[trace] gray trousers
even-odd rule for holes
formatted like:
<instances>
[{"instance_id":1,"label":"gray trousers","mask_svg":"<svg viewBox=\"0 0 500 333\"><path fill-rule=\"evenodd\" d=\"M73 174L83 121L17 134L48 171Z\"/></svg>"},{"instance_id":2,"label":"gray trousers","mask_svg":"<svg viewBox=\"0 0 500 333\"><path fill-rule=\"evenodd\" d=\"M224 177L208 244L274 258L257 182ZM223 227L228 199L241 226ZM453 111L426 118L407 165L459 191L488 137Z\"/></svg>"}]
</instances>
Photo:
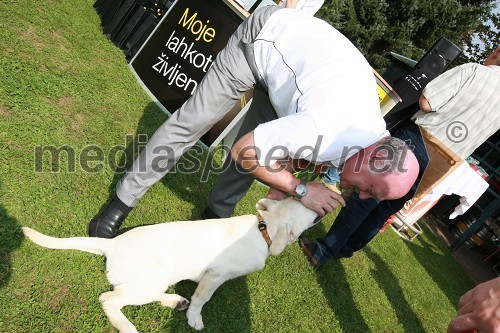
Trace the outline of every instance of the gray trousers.
<instances>
[{"instance_id":1,"label":"gray trousers","mask_svg":"<svg viewBox=\"0 0 500 333\"><path fill-rule=\"evenodd\" d=\"M231 156L227 156L223 166L223 172L218 177L209 195L207 204L210 209L220 217L230 217L236 205L247 192L255 178L247 172L244 172L241 167L232 160ZM278 118L268 96L260 90L255 89L253 95L252 102L235 139L235 142L245 134L255 129L258 125Z\"/></svg>"},{"instance_id":2,"label":"gray trousers","mask_svg":"<svg viewBox=\"0 0 500 333\"><path fill-rule=\"evenodd\" d=\"M242 23L230 38L226 46L218 55L212 66L204 77L191 97L156 131L126 174L117 184L116 193L120 200L130 207L134 207L151 186L163 177L176 163L181 156L232 108L245 92L254 86L258 81L261 85L253 54L253 42L267 20L280 7L276 6L269 6L256 11L246 20Z\"/></svg>"}]
</instances>

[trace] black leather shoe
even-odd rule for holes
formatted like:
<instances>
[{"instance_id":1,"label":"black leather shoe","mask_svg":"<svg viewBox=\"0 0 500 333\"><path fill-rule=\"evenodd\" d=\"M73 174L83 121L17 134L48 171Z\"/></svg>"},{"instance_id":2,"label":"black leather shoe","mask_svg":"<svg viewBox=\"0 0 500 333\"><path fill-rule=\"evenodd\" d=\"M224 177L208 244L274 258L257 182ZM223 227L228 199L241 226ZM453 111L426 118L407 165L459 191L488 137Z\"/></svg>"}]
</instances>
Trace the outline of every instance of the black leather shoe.
<instances>
[{"instance_id":1,"label":"black leather shoe","mask_svg":"<svg viewBox=\"0 0 500 333\"><path fill-rule=\"evenodd\" d=\"M207 206L201 214L201 217L204 219L217 219L222 218L219 216L208 207Z\"/></svg>"},{"instance_id":2,"label":"black leather shoe","mask_svg":"<svg viewBox=\"0 0 500 333\"><path fill-rule=\"evenodd\" d=\"M302 250L302 251L307 258L310 263L312 267L315 271L319 269L322 266L314 256L313 253L314 252L313 245L309 239L305 236L301 236L300 238L299 236L299 245Z\"/></svg>"},{"instance_id":3,"label":"black leather shoe","mask_svg":"<svg viewBox=\"0 0 500 333\"><path fill-rule=\"evenodd\" d=\"M116 196L115 196L104 205L96 216L92 219L88 225L88 233L90 237L110 238L114 238L116 235L122 223L128 215L132 208L127 206Z\"/></svg>"}]
</instances>

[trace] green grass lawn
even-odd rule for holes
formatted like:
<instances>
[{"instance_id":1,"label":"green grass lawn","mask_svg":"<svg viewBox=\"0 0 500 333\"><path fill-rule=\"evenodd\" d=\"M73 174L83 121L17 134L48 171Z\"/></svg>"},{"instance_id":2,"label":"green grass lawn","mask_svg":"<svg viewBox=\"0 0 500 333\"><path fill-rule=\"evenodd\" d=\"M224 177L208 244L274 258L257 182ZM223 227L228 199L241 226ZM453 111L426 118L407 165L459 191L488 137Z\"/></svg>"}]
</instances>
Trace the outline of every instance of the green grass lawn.
<instances>
[{"instance_id":1,"label":"green grass lawn","mask_svg":"<svg viewBox=\"0 0 500 333\"><path fill-rule=\"evenodd\" d=\"M51 235L64 237L85 235L87 223L113 191L124 165L130 164L140 142L134 145L127 135L137 138L138 133L150 135L167 118L150 100L129 70L123 53L104 37L92 0L56 1L0 1L0 190L0 332L114 332L98 303L98 295L108 290L103 258L82 252L46 250L25 240L20 231L20 226L28 226ZM368 247L351 258L330 263L317 273L313 272L295 243L279 257L271 257L263 270L224 284L203 309L205 332L445 332L448 322L455 313L459 296L474 285L434 235L426 229L424 235L411 242L405 242L390 230L378 236ZM214 176L210 175L207 182L200 182L206 171L170 174L152 188L126 221L126 227L169 221L198 218ZM124 312L141 332L192 332L183 313L152 304L138 307L125 307ZM253 213L255 201L265 195L267 189L256 184L237 207L237 214ZM36 159L36 150L48 146L69 148L70 153L54 163L48 157ZM196 284L186 281L170 288L188 299L193 292ZM333 221L333 214L307 233L313 238L322 235ZM97 146L107 158L103 162L91 161L84 165L82 156L87 153L97 158ZM77 158L73 164L71 150Z\"/></svg>"}]
</instances>

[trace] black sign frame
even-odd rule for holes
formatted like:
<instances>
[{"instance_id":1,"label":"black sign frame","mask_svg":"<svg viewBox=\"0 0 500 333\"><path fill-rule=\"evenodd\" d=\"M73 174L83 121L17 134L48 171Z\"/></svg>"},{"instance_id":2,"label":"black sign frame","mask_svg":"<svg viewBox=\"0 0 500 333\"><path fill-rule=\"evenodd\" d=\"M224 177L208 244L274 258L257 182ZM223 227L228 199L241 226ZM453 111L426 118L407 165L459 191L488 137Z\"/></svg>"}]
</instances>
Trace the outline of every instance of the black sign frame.
<instances>
[{"instance_id":1,"label":"black sign frame","mask_svg":"<svg viewBox=\"0 0 500 333\"><path fill-rule=\"evenodd\" d=\"M129 66L142 86L154 101L169 115L175 112L192 94L215 59L218 53L226 44L229 38L243 20L245 16L221 0L176 0L143 45L130 62ZM233 126L246 110L242 111L247 101L251 99L251 92L247 92L241 102L237 103L227 116L212 128L200 141L209 148L219 143L232 125Z\"/></svg>"}]
</instances>

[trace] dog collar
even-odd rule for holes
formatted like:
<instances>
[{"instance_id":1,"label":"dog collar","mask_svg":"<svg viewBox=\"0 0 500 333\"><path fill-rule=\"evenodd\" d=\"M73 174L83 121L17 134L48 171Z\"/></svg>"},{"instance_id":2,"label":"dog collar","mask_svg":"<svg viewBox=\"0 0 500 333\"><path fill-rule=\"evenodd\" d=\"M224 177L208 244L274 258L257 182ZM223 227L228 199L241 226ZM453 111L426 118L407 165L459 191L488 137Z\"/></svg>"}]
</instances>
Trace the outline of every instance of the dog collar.
<instances>
[{"instance_id":1,"label":"dog collar","mask_svg":"<svg viewBox=\"0 0 500 333\"><path fill-rule=\"evenodd\" d=\"M263 218L261 214L259 214L258 217L258 221L259 221L258 225L258 229L259 229L266 242L269 248L271 246L272 242L272 241L267 231L267 225Z\"/></svg>"}]
</instances>

